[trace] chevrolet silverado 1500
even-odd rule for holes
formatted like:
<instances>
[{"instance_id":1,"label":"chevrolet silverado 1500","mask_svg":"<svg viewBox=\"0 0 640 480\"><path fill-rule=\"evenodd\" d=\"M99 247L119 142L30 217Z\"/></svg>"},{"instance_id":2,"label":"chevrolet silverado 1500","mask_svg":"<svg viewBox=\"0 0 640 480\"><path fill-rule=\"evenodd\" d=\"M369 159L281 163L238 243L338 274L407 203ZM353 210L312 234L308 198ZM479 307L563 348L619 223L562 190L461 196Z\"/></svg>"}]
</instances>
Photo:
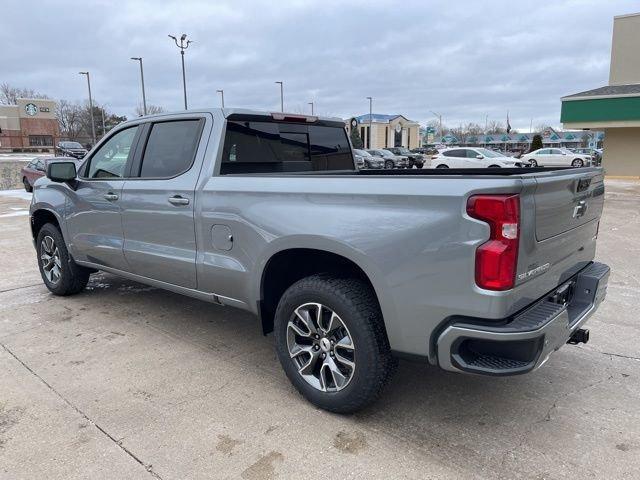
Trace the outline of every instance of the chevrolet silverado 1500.
<instances>
[{"instance_id":1,"label":"chevrolet silverado 1500","mask_svg":"<svg viewBox=\"0 0 640 480\"><path fill-rule=\"evenodd\" d=\"M356 170L343 120L233 109L210 109L138 118L116 127L90 151L80 166L71 161L50 162L45 177L36 182L30 212L32 234L44 284L57 296L81 292L92 273L100 270L221 305L235 306L257 315L264 333L273 332L278 357L291 383L314 404L335 412L353 412L377 398L401 356L423 359L446 370L496 376L522 374L540 367L561 345L588 340L583 324L605 297L609 267L593 261L604 198L603 172L598 168L465 169L384 171Z\"/></svg>"}]
</instances>

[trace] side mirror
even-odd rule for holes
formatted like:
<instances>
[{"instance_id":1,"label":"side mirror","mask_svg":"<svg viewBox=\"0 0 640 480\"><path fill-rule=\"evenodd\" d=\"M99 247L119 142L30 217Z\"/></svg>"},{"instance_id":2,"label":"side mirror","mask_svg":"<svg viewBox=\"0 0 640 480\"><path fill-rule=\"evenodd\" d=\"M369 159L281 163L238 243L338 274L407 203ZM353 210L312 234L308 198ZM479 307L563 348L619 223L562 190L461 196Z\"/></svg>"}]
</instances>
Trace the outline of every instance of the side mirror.
<instances>
[{"instance_id":1,"label":"side mirror","mask_svg":"<svg viewBox=\"0 0 640 480\"><path fill-rule=\"evenodd\" d=\"M75 162L71 161L53 161L48 163L47 162L46 175L47 178L54 182L62 183L71 181L75 179L77 175Z\"/></svg>"},{"instance_id":2,"label":"side mirror","mask_svg":"<svg viewBox=\"0 0 640 480\"><path fill-rule=\"evenodd\" d=\"M475 157L478 159L483 159L484 157L483 155L479 154Z\"/></svg>"}]
</instances>

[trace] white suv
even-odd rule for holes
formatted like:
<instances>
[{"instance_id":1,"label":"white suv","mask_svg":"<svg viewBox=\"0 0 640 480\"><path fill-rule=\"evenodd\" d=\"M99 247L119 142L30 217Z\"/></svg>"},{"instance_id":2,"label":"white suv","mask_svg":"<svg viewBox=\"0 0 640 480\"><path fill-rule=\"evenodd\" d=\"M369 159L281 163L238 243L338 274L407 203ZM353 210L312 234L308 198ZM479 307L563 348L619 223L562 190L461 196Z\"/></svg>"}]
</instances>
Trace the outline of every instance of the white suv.
<instances>
[{"instance_id":1,"label":"white suv","mask_svg":"<svg viewBox=\"0 0 640 480\"><path fill-rule=\"evenodd\" d=\"M521 167L526 163L519 160L485 148L458 148L449 148L441 151L436 155L431 158L431 166L435 168L514 168Z\"/></svg>"},{"instance_id":2,"label":"white suv","mask_svg":"<svg viewBox=\"0 0 640 480\"><path fill-rule=\"evenodd\" d=\"M543 148L524 155L520 158L525 162L530 163L532 167L539 166L566 166L581 167L591 165L591 156L589 155L575 153L565 148Z\"/></svg>"}]
</instances>

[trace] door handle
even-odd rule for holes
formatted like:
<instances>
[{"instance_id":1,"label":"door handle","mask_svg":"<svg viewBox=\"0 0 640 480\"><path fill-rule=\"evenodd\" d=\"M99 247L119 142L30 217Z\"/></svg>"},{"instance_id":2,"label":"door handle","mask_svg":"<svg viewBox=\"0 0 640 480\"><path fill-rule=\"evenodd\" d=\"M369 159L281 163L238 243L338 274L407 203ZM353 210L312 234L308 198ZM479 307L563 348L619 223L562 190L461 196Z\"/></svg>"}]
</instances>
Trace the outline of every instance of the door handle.
<instances>
[{"instance_id":1,"label":"door handle","mask_svg":"<svg viewBox=\"0 0 640 480\"><path fill-rule=\"evenodd\" d=\"M106 194L105 193L104 198L109 201L113 201L118 200L119 196L118 195L111 192L110 192Z\"/></svg>"},{"instance_id":2,"label":"door handle","mask_svg":"<svg viewBox=\"0 0 640 480\"><path fill-rule=\"evenodd\" d=\"M168 199L169 203L176 206L181 205L189 205L190 201L188 198L185 198L178 195L171 197Z\"/></svg>"}]
</instances>

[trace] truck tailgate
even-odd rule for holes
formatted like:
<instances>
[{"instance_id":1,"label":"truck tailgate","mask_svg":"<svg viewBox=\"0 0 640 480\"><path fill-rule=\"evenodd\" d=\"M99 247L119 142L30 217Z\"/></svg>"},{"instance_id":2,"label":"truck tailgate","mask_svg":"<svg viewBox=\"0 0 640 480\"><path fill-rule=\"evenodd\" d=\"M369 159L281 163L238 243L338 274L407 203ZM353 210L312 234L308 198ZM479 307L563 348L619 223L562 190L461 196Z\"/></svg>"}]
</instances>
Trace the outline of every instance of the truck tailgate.
<instances>
[{"instance_id":1,"label":"truck tailgate","mask_svg":"<svg viewBox=\"0 0 640 480\"><path fill-rule=\"evenodd\" d=\"M572 169L570 174L567 170L554 175L536 178L535 199L535 213L536 237L539 242L581 226L600 217L602 212L604 200L604 185L602 172L579 169Z\"/></svg>"}]
</instances>

